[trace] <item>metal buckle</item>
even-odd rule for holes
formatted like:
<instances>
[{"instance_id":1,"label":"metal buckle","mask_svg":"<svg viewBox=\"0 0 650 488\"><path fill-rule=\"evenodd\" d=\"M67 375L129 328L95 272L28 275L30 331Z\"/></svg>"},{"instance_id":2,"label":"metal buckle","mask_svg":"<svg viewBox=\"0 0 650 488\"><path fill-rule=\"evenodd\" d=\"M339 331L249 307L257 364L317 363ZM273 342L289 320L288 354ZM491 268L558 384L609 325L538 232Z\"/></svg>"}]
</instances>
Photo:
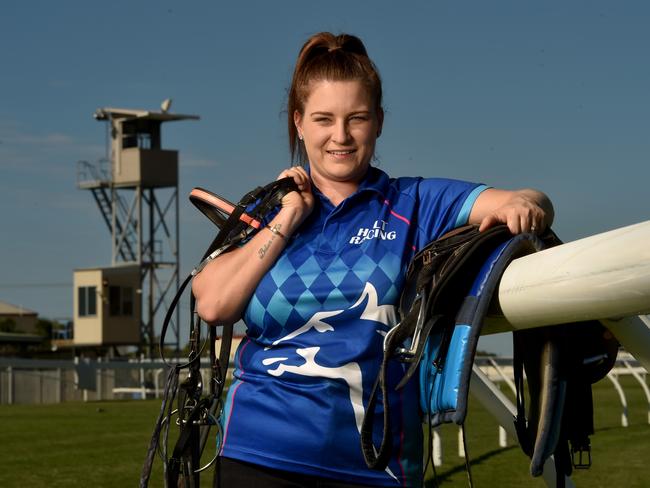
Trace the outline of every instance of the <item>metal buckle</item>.
<instances>
[{"instance_id":1,"label":"metal buckle","mask_svg":"<svg viewBox=\"0 0 650 488\"><path fill-rule=\"evenodd\" d=\"M575 469L586 469L590 468L592 463L591 452L590 446L582 447L577 448L572 447L571 452L572 464ZM585 454L587 459L582 459Z\"/></svg>"},{"instance_id":2,"label":"metal buckle","mask_svg":"<svg viewBox=\"0 0 650 488\"><path fill-rule=\"evenodd\" d=\"M426 308L427 301L426 298L426 293L418 293L415 298L415 301L420 300L420 305L417 319L410 345L408 348L397 348L395 351L401 361L406 362L413 362L416 357L416 353L418 350L420 341L422 340L422 331L425 320Z\"/></svg>"},{"instance_id":3,"label":"metal buckle","mask_svg":"<svg viewBox=\"0 0 650 488\"><path fill-rule=\"evenodd\" d=\"M213 260L221 254L232 246L232 243L229 243L217 249L208 256L198 265L192 270L191 275L195 276L199 273Z\"/></svg>"},{"instance_id":4,"label":"metal buckle","mask_svg":"<svg viewBox=\"0 0 650 488\"><path fill-rule=\"evenodd\" d=\"M431 249L428 249L423 252L422 258L422 262L424 266L428 265L433 262L433 261L439 254L440 253L436 251Z\"/></svg>"}]
</instances>

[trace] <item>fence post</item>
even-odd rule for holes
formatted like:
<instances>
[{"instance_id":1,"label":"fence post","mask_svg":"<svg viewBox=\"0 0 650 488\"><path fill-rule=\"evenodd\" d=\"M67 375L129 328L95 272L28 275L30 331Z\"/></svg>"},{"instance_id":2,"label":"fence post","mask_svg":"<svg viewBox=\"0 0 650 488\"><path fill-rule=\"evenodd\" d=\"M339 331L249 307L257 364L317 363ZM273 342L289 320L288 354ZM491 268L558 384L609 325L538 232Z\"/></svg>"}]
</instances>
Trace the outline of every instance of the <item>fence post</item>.
<instances>
[{"instance_id":1,"label":"fence post","mask_svg":"<svg viewBox=\"0 0 650 488\"><path fill-rule=\"evenodd\" d=\"M96 396L98 401L101 401L103 396L102 393L102 387L103 389L102 380L102 375L101 364L102 360L100 356L97 359L96 377L97 385Z\"/></svg>"},{"instance_id":2,"label":"fence post","mask_svg":"<svg viewBox=\"0 0 650 488\"><path fill-rule=\"evenodd\" d=\"M158 399L160 395L159 396L160 384L160 374L161 374L163 370L155 370L154 374L154 378L155 384L154 382L155 388L155 398Z\"/></svg>"},{"instance_id":3,"label":"fence post","mask_svg":"<svg viewBox=\"0 0 650 488\"><path fill-rule=\"evenodd\" d=\"M620 401L622 406L621 423L622 427L628 427L628 411L626 397L624 392L621 386L615 373L610 372L607 377L612 383L618 393Z\"/></svg>"},{"instance_id":4,"label":"fence post","mask_svg":"<svg viewBox=\"0 0 650 488\"><path fill-rule=\"evenodd\" d=\"M14 394L13 388L14 384L13 379L13 368L10 366L7 367L8 395L8 404L13 404L13 392Z\"/></svg>"},{"instance_id":5,"label":"fence post","mask_svg":"<svg viewBox=\"0 0 650 488\"><path fill-rule=\"evenodd\" d=\"M443 457L441 437L439 433L439 428L437 427L433 429L433 462L434 466L442 466L442 455Z\"/></svg>"},{"instance_id":6,"label":"fence post","mask_svg":"<svg viewBox=\"0 0 650 488\"><path fill-rule=\"evenodd\" d=\"M462 426L461 425L458 429L458 457L463 458L465 458L465 448L463 436Z\"/></svg>"},{"instance_id":7,"label":"fence post","mask_svg":"<svg viewBox=\"0 0 650 488\"><path fill-rule=\"evenodd\" d=\"M56 383L57 381L56 395L55 399L56 403L61 403L63 394L62 393L63 388L62 373L62 368L57 368L56 371Z\"/></svg>"},{"instance_id":8,"label":"fence post","mask_svg":"<svg viewBox=\"0 0 650 488\"><path fill-rule=\"evenodd\" d=\"M140 367L140 377L141 395L141 399L144 400L146 399L146 395L145 376L145 372L143 367ZM141 354L140 359L141 366L144 360L144 354Z\"/></svg>"},{"instance_id":9,"label":"fence post","mask_svg":"<svg viewBox=\"0 0 650 488\"><path fill-rule=\"evenodd\" d=\"M499 447L506 448L508 445L507 433L503 426L499 426Z\"/></svg>"},{"instance_id":10,"label":"fence post","mask_svg":"<svg viewBox=\"0 0 650 488\"><path fill-rule=\"evenodd\" d=\"M642 377L627 361L623 361L623 363L640 385L645 393L648 404L648 413L647 411L648 418L648 422L650 425L650 389L646 383L645 378L645 373Z\"/></svg>"}]
</instances>

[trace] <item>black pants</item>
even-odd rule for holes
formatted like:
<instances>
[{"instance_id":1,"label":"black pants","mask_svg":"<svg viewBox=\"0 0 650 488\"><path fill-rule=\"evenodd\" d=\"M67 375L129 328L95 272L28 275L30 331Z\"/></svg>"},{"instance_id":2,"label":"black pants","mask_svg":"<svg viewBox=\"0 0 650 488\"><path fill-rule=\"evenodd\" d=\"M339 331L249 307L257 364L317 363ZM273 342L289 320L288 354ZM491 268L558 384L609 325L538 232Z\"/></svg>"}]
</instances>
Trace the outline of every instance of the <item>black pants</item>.
<instances>
[{"instance_id":1,"label":"black pants","mask_svg":"<svg viewBox=\"0 0 650 488\"><path fill-rule=\"evenodd\" d=\"M273 469L233 459L220 457L217 461L214 488L221 488L347 488L372 488L367 485L361 485L291 472Z\"/></svg>"}]
</instances>

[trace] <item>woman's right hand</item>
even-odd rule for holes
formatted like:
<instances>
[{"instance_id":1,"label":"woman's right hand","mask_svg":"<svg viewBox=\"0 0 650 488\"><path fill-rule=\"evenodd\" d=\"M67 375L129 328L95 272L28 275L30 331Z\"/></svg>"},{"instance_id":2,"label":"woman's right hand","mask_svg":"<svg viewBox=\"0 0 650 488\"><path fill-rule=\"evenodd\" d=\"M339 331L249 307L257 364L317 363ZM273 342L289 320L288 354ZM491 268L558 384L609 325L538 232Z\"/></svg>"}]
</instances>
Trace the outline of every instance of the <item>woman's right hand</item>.
<instances>
[{"instance_id":1,"label":"woman's right hand","mask_svg":"<svg viewBox=\"0 0 650 488\"><path fill-rule=\"evenodd\" d=\"M288 215L290 219L290 232L292 233L307 217L313 209L314 205L314 199L309 176L303 167L295 166L281 172L277 179L291 177L299 188L298 192L291 192L284 196L280 213Z\"/></svg>"},{"instance_id":2,"label":"woman's right hand","mask_svg":"<svg viewBox=\"0 0 650 488\"><path fill-rule=\"evenodd\" d=\"M262 277L271 267L287 244L289 238L315 207L309 176L302 167L292 167L282 172L277 179L288 177L294 178L299 191L292 191L282 198L282 207L266 228L262 228L245 244L219 256L208 264L203 270L193 278L192 289L196 299L196 309L199 316L209 324L222 324L233 323L240 319L244 310Z\"/></svg>"}]
</instances>

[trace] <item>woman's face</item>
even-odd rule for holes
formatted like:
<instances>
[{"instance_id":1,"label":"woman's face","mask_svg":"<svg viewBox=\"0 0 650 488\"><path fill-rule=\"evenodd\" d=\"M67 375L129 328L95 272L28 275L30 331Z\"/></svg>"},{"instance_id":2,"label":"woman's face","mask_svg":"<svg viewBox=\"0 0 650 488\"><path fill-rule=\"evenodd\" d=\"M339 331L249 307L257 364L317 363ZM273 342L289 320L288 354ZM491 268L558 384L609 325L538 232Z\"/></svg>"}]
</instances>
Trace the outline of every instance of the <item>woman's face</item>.
<instances>
[{"instance_id":1,"label":"woman's face","mask_svg":"<svg viewBox=\"0 0 650 488\"><path fill-rule=\"evenodd\" d=\"M304 107L304 113L294 112L294 119L298 132L304 139L305 147L309 161L312 178L317 185L319 181L325 180L329 182L359 182L365 174L374 153L376 140L380 133L383 119L383 112L377 113L371 95L360 81L319 81L311 84L311 89Z\"/></svg>"}]
</instances>

